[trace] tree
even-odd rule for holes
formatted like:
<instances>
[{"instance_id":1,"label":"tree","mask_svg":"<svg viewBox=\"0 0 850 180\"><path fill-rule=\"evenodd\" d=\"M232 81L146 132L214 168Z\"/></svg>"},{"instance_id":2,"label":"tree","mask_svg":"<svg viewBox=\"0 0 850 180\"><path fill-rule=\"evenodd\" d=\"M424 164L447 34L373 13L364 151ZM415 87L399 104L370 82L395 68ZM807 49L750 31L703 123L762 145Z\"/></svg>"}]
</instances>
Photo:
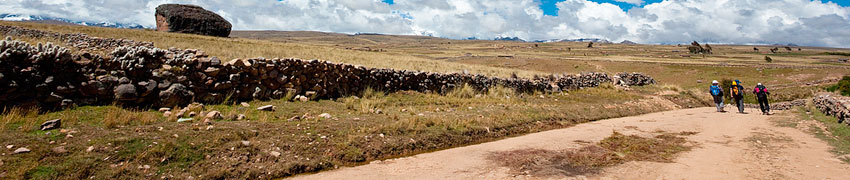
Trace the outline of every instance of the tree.
<instances>
[{"instance_id":1,"label":"tree","mask_svg":"<svg viewBox=\"0 0 850 180\"><path fill-rule=\"evenodd\" d=\"M765 56L765 58L764 58L766 62L771 63L773 61L772 58L768 57L770 56Z\"/></svg>"}]
</instances>

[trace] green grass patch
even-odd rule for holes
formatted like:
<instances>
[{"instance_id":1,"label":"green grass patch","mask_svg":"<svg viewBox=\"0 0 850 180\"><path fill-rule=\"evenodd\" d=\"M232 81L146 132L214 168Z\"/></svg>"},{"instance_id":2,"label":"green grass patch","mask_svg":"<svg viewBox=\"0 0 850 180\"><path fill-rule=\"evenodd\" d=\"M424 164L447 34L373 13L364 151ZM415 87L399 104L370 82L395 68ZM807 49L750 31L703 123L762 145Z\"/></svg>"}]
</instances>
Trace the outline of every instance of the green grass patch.
<instances>
[{"instance_id":1,"label":"green grass patch","mask_svg":"<svg viewBox=\"0 0 850 180\"><path fill-rule=\"evenodd\" d=\"M832 86L828 86L827 91L836 92L840 93L842 95L846 96L850 96L850 76L844 76L838 83Z\"/></svg>"},{"instance_id":2,"label":"green grass patch","mask_svg":"<svg viewBox=\"0 0 850 180\"><path fill-rule=\"evenodd\" d=\"M60 173L53 168L54 167L48 166L39 166L26 172L26 176L25 174L26 179L42 180L43 179L45 180L50 179L56 179L59 174Z\"/></svg>"}]
</instances>

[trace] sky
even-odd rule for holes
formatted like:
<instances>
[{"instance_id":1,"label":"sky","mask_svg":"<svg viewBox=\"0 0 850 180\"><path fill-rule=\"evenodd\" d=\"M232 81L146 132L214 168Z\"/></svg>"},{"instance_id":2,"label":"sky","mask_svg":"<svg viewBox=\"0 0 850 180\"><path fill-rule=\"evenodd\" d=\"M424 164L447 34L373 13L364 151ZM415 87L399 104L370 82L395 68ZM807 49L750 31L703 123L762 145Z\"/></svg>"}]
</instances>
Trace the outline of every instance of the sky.
<instances>
[{"instance_id":1,"label":"sky","mask_svg":"<svg viewBox=\"0 0 850 180\"><path fill-rule=\"evenodd\" d=\"M232 23L234 30L274 30L293 31L298 30L349 33L361 32L391 34L426 35L458 39L473 37L481 39L491 39L497 37L517 37L526 40L597 38L618 42L626 40L649 44L676 44L694 41L730 44L793 44L809 46L850 47L850 0L243 0L237 1L221 0L0 0L0 14L10 14L42 16L89 22L135 23L151 28L155 27L154 10L157 5L168 3L195 4L217 13Z\"/></svg>"}]
</instances>

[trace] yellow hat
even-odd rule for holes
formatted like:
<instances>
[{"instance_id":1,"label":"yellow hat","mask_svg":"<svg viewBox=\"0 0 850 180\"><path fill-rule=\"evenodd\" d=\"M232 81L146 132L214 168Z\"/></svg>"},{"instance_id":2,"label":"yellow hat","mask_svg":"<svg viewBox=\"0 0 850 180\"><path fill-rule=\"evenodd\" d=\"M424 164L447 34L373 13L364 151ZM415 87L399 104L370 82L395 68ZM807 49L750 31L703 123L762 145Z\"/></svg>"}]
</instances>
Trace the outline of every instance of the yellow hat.
<instances>
[{"instance_id":1,"label":"yellow hat","mask_svg":"<svg viewBox=\"0 0 850 180\"><path fill-rule=\"evenodd\" d=\"M737 82L733 81L732 84L733 85L737 85Z\"/></svg>"}]
</instances>

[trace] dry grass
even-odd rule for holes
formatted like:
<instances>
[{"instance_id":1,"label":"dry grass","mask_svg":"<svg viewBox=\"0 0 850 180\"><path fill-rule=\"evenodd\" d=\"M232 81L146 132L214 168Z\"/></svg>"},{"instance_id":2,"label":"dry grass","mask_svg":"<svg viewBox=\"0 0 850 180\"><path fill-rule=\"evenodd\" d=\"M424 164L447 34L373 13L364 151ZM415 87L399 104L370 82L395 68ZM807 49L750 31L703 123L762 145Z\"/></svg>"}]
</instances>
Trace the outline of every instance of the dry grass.
<instances>
[{"instance_id":1,"label":"dry grass","mask_svg":"<svg viewBox=\"0 0 850 180\"><path fill-rule=\"evenodd\" d=\"M341 166L354 165L373 160L402 156L499 139L504 137L565 127L594 120L634 115L665 110L661 104L642 102L656 89L649 87L636 87L634 91L622 91L615 88L591 88L573 91L568 94L522 94L503 87L494 87L485 92L476 92L458 97L429 93L407 92L386 93L369 89L358 97L302 102L280 100L248 102L250 107L238 105L210 105L193 110L199 112L220 111L225 118L208 126L196 118L193 122L177 123L155 111L126 110L115 106L84 107L43 114L31 113L21 110L11 110L0 116L6 130L0 132L0 142L33 149L34 153L47 156L30 156L0 157L8 165L0 166L12 179L29 177L33 174L40 174L47 178L67 177L72 180L91 176L122 179L147 177L147 173L156 172L156 177L163 175L235 178L265 178L283 177ZM73 138L64 138L67 134L54 129L49 133L35 129L39 122L56 118L63 119L63 130L76 132ZM50 154L50 149L61 144L73 154ZM276 105L278 110L271 112L253 110L261 105ZM233 117L239 114L247 115L247 120L237 121ZM331 120L317 117L320 113L332 114ZM281 157L269 157L270 150L282 153ZM242 140L251 141L251 147L240 146ZM98 148L92 153L85 153L89 145ZM164 162L154 156L176 158ZM247 163L239 160L250 157L258 159ZM150 170L136 168L144 165L153 166ZM108 161L87 161L87 159L104 159L110 157ZM619 104L622 106L601 106L605 104ZM124 163L116 168L108 168L112 165ZM249 167L266 166L263 170ZM289 120L296 115L302 119ZM54 141L55 145L40 143ZM379 114L371 110L382 110Z\"/></svg>"},{"instance_id":2,"label":"dry grass","mask_svg":"<svg viewBox=\"0 0 850 180\"><path fill-rule=\"evenodd\" d=\"M672 162L678 152L689 151L691 147L685 145L686 141L682 136L692 135L692 132L672 134L662 134L652 138L647 138L634 135L627 136L614 131L612 135L595 144L576 149L557 151L533 149L526 149L503 152L497 152L490 155L489 159L510 168L519 174L538 176L572 176L597 173L604 168L632 161Z\"/></svg>"}]
</instances>

